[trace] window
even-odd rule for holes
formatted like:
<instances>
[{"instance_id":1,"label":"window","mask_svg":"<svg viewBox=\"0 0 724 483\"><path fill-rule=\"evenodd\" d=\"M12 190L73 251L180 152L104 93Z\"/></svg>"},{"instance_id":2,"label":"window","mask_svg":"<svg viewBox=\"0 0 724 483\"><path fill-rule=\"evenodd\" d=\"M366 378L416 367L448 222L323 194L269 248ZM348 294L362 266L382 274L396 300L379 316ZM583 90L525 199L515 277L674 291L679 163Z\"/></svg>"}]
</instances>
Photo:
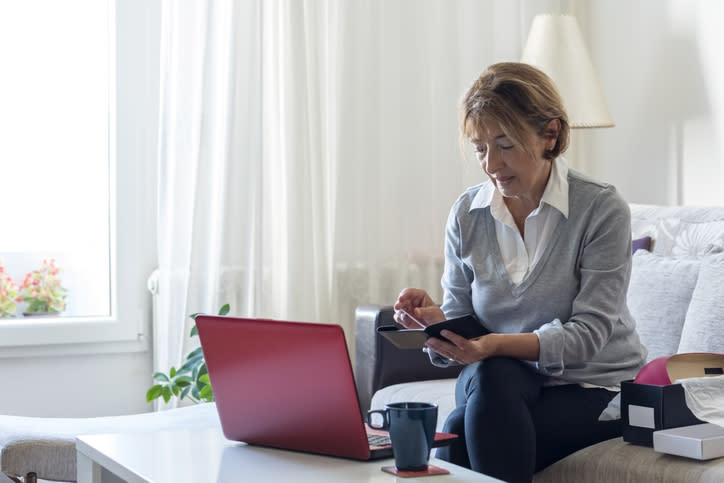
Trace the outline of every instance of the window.
<instances>
[{"instance_id":1,"label":"window","mask_svg":"<svg viewBox=\"0 0 724 483\"><path fill-rule=\"evenodd\" d=\"M66 307L59 316L41 318L22 316L27 303L19 303L14 318L0 319L0 355L24 352L17 347L93 344L92 351L102 350L96 343L119 344L134 348L142 347L150 316L150 295L144 284L155 264L155 169L158 93L158 35L160 23L160 7L147 5L141 0L119 2L91 0L26 0L0 4L0 50L6 75L0 77L0 158L4 211L0 241L0 258L17 284L21 284L26 273L40 267L44 259L53 259L61 269L61 283L67 290Z\"/></svg>"}]
</instances>

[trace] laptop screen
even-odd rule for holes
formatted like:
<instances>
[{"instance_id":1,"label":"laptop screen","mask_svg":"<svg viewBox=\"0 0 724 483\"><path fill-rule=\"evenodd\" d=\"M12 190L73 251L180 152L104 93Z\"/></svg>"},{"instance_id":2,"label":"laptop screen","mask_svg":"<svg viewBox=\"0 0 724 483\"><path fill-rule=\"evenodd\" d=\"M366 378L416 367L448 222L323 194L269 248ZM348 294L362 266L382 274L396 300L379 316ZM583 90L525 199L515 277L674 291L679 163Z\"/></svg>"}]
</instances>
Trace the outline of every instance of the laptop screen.
<instances>
[{"instance_id":1,"label":"laptop screen","mask_svg":"<svg viewBox=\"0 0 724 483\"><path fill-rule=\"evenodd\" d=\"M368 459L370 454L343 330L339 325L216 316L198 315L196 322L224 434L227 439L266 446L359 459Z\"/></svg>"}]
</instances>

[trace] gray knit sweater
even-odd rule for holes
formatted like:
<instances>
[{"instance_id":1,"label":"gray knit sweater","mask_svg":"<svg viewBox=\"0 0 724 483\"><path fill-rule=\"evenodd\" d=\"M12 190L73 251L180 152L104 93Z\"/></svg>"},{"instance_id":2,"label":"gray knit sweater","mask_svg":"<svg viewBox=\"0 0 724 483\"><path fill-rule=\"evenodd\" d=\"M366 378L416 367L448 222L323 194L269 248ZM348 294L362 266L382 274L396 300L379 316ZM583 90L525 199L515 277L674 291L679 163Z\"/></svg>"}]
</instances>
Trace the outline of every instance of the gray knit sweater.
<instances>
[{"instance_id":1,"label":"gray knit sweater","mask_svg":"<svg viewBox=\"0 0 724 483\"><path fill-rule=\"evenodd\" d=\"M470 188L461 195L451 209L446 228L443 312L450 318L474 312L488 329L497 333L536 333L540 342L540 356L535 368L550 377L549 384L579 383L614 387L624 380L633 378L644 364L646 352L635 330L635 323L626 305L626 296L631 270L631 236L629 207L612 186L594 181L569 169L569 216L561 218L540 260L525 279L517 286L510 280L500 253L489 205L482 208L470 207L479 189L493 189L488 182Z\"/></svg>"}]
</instances>

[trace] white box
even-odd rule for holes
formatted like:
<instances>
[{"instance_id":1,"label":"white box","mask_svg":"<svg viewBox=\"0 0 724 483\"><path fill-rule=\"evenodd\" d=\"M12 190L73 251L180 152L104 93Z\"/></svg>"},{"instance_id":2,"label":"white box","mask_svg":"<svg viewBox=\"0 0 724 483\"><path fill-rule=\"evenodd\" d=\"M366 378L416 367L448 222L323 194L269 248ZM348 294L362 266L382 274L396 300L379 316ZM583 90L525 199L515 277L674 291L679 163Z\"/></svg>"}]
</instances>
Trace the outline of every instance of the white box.
<instances>
[{"instance_id":1,"label":"white box","mask_svg":"<svg viewBox=\"0 0 724 483\"><path fill-rule=\"evenodd\" d=\"M708 423L661 430L653 432L653 442L655 451L677 455L701 460L705 460L724 456L724 427Z\"/></svg>"}]
</instances>

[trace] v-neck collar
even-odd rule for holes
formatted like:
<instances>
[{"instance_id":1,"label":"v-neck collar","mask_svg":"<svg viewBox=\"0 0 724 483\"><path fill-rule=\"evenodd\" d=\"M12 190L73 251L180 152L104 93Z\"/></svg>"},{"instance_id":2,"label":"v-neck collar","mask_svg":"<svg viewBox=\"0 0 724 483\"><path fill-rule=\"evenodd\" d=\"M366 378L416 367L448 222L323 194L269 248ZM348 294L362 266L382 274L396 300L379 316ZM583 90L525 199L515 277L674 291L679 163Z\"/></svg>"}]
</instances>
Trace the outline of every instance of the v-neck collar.
<instances>
[{"instance_id":1,"label":"v-neck collar","mask_svg":"<svg viewBox=\"0 0 724 483\"><path fill-rule=\"evenodd\" d=\"M492 247L491 254L494 258L495 271L500 278L506 280L513 295L518 297L524 293L535 281L540 275L548 261L551 253L557 244L560 237L560 226L567 218L563 217L559 217L551 236L538 263L536 263L531 272L519 284L515 284L510 277L505 266L497 239L495 221L489 209L485 217L486 229L488 240L488 244Z\"/></svg>"}]
</instances>

